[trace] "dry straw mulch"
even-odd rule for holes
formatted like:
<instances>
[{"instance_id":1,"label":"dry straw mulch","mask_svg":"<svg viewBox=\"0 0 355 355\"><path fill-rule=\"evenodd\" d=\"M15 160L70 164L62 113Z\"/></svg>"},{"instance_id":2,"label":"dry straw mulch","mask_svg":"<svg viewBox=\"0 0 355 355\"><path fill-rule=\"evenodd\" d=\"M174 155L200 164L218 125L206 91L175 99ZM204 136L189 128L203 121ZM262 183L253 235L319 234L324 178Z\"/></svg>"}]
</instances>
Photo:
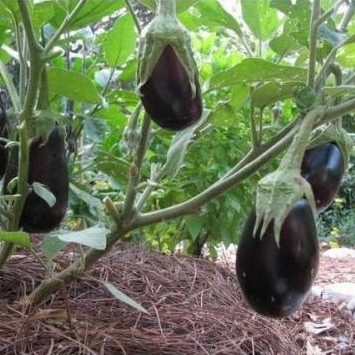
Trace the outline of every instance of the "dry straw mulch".
<instances>
[{"instance_id":1,"label":"dry straw mulch","mask_svg":"<svg viewBox=\"0 0 355 355\"><path fill-rule=\"evenodd\" d=\"M311 354L321 349L330 354L355 354L354 323L350 316L342 311L333 303L325 303L313 298L296 314L281 321L258 316L243 302L234 272L208 261L183 257L163 255L159 253L146 251L122 243L92 270L91 275L112 282L124 292L139 302L148 310L148 314L141 313L114 299L104 286L93 281L79 280L56 294L44 305L36 309L24 309L15 301L35 287L44 275L44 270L32 257L24 254L11 258L4 270L0 272L0 354L131 354L135 355L144 354L227 354ZM330 317L336 328L315 337L305 332L304 322ZM68 261L68 254L59 261L64 264Z\"/></svg>"}]
</instances>

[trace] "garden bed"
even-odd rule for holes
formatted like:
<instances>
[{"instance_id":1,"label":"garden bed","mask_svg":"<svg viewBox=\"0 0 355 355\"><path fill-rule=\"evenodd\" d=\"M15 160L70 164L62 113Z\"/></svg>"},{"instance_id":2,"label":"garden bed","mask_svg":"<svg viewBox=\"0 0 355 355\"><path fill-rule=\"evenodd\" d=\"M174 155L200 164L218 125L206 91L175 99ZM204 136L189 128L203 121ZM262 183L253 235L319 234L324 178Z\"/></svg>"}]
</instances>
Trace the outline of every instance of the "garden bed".
<instances>
[{"instance_id":1,"label":"garden bed","mask_svg":"<svg viewBox=\"0 0 355 355\"><path fill-rule=\"evenodd\" d=\"M56 294L44 305L36 309L26 309L16 301L23 295L30 292L39 283L45 272L31 256L24 254L12 257L0 275L1 288L0 329L0 354L7 354L199 354L314 354L318 351L334 354L353 354L355 350L355 322L339 303L324 301L312 295L301 310L282 320L270 319L257 315L246 305L240 292L234 272L228 268L210 261L176 256L169 256L121 243L110 255L102 259L92 271L90 275L109 281L140 303L148 310L148 314L142 313L114 299L102 284L86 280L79 280ZM333 325L329 330L317 335L305 327L307 321L320 324L326 320ZM325 274L323 267L329 268L326 274L339 272L322 261L319 275L322 281ZM65 265L69 260L59 259L61 265Z\"/></svg>"}]
</instances>

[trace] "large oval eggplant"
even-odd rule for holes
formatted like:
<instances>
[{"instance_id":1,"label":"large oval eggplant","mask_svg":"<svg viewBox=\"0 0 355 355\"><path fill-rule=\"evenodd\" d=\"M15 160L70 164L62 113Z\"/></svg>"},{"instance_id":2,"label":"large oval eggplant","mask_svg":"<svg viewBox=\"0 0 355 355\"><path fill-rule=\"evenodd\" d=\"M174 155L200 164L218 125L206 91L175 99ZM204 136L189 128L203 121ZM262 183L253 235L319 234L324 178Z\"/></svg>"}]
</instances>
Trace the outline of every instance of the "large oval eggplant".
<instances>
[{"instance_id":1,"label":"large oval eggplant","mask_svg":"<svg viewBox=\"0 0 355 355\"><path fill-rule=\"evenodd\" d=\"M318 213L322 212L331 205L339 190L344 172L345 168L344 158L340 149L336 143L329 142L307 150L304 155L301 168L301 174L311 185Z\"/></svg>"},{"instance_id":2,"label":"large oval eggplant","mask_svg":"<svg viewBox=\"0 0 355 355\"><path fill-rule=\"evenodd\" d=\"M250 214L241 237L237 250L236 267L237 276L244 295L253 309L262 314L271 317L285 317L298 310L305 300L317 273L319 260L319 252L316 227L311 208L307 200L301 199L296 202L293 209L289 213L282 225L280 235L280 246L277 245L274 237L273 224L271 222L260 240L260 227L255 236L252 235L256 219L255 209Z\"/></svg>"},{"instance_id":3,"label":"large oval eggplant","mask_svg":"<svg viewBox=\"0 0 355 355\"><path fill-rule=\"evenodd\" d=\"M8 138L8 125L6 111L0 102L0 137L3 138ZM7 149L5 148L5 144L4 142L0 142L0 179L2 178L5 172L6 168L7 161L8 155Z\"/></svg>"},{"instance_id":4,"label":"large oval eggplant","mask_svg":"<svg viewBox=\"0 0 355 355\"><path fill-rule=\"evenodd\" d=\"M150 116L160 127L171 130L176 131L182 130L195 123L200 119L202 112L202 102L199 82L197 77L195 80L196 90L196 94L193 98L191 87L186 71L171 46L167 45L163 51L150 77L147 81L141 88L141 99L144 107Z\"/></svg>"},{"instance_id":5,"label":"large oval eggplant","mask_svg":"<svg viewBox=\"0 0 355 355\"><path fill-rule=\"evenodd\" d=\"M65 215L67 208L69 188L69 180L66 156L66 147L64 130L60 126L55 126L52 130L46 143L39 139L31 143L29 162L29 171L28 180L29 184L36 182L46 185L56 198L56 203L51 207L40 197L32 191L27 198L22 213L19 225L25 231L31 233L48 233L59 226ZM17 175L18 153L18 148L12 150L11 155L6 171L4 181L4 185L5 193L8 182Z\"/></svg>"}]
</instances>

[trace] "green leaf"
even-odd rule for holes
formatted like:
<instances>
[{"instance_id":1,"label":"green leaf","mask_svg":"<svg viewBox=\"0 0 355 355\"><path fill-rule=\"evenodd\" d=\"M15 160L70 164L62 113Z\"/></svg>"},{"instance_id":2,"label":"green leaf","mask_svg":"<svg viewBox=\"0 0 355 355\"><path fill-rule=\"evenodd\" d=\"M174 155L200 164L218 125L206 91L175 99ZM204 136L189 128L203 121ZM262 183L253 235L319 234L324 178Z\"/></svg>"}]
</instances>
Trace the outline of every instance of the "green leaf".
<instances>
[{"instance_id":1,"label":"green leaf","mask_svg":"<svg viewBox=\"0 0 355 355\"><path fill-rule=\"evenodd\" d=\"M210 121L215 124L222 127L235 126L237 122L237 113L241 107L243 107L249 95L250 91L249 85L243 84L237 84L231 88L231 96L229 101L219 102L213 112L211 112Z\"/></svg>"},{"instance_id":2,"label":"green leaf","mask_svg":"<svg viewBox=\"0 0 355 355\"><path fill-rule=\"evenodd\" d=\"M34 26L37 31L41 29L41 26L49 22L54 15L54 2L51 0L35 0L32 8L31 15L32 21Z\"/></svg>"},{"instance_id":3,"label":"green leaf","mask_svg":"<svg viewBox=\"0 0 355 355\"><path fill-rule=\"evenodd\" d=\"M235 18L225 10L217 0L204 0L196 3L191 11L186 11L180 14L179 17L180 20L188 29L193 30L197 28L202 26L206 26L210 31L214 31L220 27L229 29L235 32L241 38L243 34L239 24Z\"/></svg>"},{"instance_id":4,"label":"green leaf","mask_svg":"<svg viewBox=\"0 0 355 355\"><path fill-rule=\"evenodd\" d=\"M86 2L86 3L73 20L69 24L66 28L66 31L78 29L91 25L105 16L109 15L122 8L125 6L125 0L90 0ZM50 23L57 29L63 22L68 14L67 11L71 12L75 7L78 4L79 0L70 0L67 4L67 8L60 3L56 1L54 10L55 14Z\"/></svg>"},{"instance_id":5,"label":"green leaf","mask_svg":"<svg viewBox=\"0 0 355 355\"><path fill-rule=\"evenodd\" d=\"M250 29L256 38L264 41L268 39L274 33L275 33L279 26L279 21L277 15L277 11L269 6L271 1L267 0L257 0L259 1L241 0L243 19Z\"/></svg>"},{"instance_id":6,"label":"green leaf","mask_svg":"<svg viewBox=\"0 0 355 355\"><path fill-rule=\"evenodd\" d=\"M20 245L26 247L30 247L30 237L28 233L24 232L17 231L15 232L10 232L2 230L0 230L0 240L8 243L12 243Z\"/></svg>"},{"instance_id":7,"label":"green leaf","mask_svg":"<svg viewBox=\"0 0 355 355\"><path fill-rule=\"evenodd\" d=\"M298 29L297 28L293 21L292 21L288 19L285 23L284 26L282 34L274 38L270 41L270 47L273 51L281 56L282 56L286 55L289 51L297 49L300 46L298 42L291 34L293 32Z\"/></svg>"},{"instance_id":8,"label":"green leaf","mask_svg":"<svg viewBox=\"0 0 355 355\"><path fill-rule=\"evenodd\" d=\"M203 229L204 221L202 217L193 216L189 216L184 218L188 231L190 234L192 238L192 240L196 240L196 239L199 235L202 229Z\"/></svg>"},{"instance_id":9,"label":"green leaf","mask_svg":"<svg viewBox=\"0 0 355 355\"><path fill-rule=\"evenodd\" d=\"M307 73L305 69L279 65L273 63L268 61L256 58L247 58L240 63L225 71L215 74L211 79L209 85L209 91L228 86L235 85L239 83L247 83L252 84L267 81L305 81Z\"/></svg>"},{"instance_id":10,"label":"green leaf","mask_svg":"<svg viewBox=\"0 0 355 355\"><path fill-rule=\"evenodd\" d=\"M88 77L73 71L69 71L64 69L58 68L48 68L47 71L49 90L52 95L55 94L65 96L73 100L81 101L89 103L100 103L100 100L98 92L94 84Z\"/></svg>"},{"instance_id":11,"label":"green leaf","mask_svg":"<svg viewBox=\"0 0 355 355\"><path fill-rule=\"evenodd\" d=\"M284 83L270 82L258 87L253 91L252 98L253 103L256 107L263 108L278 101L281 101L293 97L295 93L306 86L303 82L288 82Z\"/></svg>"},{"instance_id":12,"label":"green leaf","mask_svg":"<svg viewBox=\"0 0 355 355\"><path fill-rule=\"evenodd\" d=\"M165 168L166 173L170 178L174 178L177 174L181 167L189 144L193 138L196 130L206 121L208 117L210 112L209 110L205 110L201 118L198 123L183 130L177 133L167 153L167 158Z\"/></svg>"},{"instance_id":13,"label":"green leaf","mask_svg":"<svg viewBox=\"0 0 355 355\"><path fill-rule=\"evenodd\" d=\"M136 44L136 38L135 27L134 22L131 15L128 14L118 18L112 30L110 30L108 34L105 42L103 46L107 63L112 67L120 66L124 64L133 52L135 48Z\"/></svg>"},{"instance_id":14,"label":"green leaf","mask_svg":"<svg viewBox=\"0 0 355 355\"><path fill-rule=\"evenodd\" d=\"M353 69L355 66L355 44L349 44L339 50L336 58L340 65L344 66L344 67Z\"/></svg>"},{"instance_id":15,"label":"green leaf","mask_svg":"<svg viewBox=\"0 0 355 355\"><path fill-rule=\"evenodd\" d=\"M53 207L54 206L56 202L56 198L52 192L44 185L38 182L33 182L32 185L33 190L37 196L38 195L41 198L47 203L49 207Z\"/></svg>"},{"instance_id":16,"label":"green leaf","mask_svg":"<svg viewBox=\"0 0 355 355\"><path fill-rule=\"evenodd\" d=\"M86 203L91 214L95 215L99 212L103 211L104 208L102 202L97 198L93 196L83 189L81 187L78 183L71 182L69 186L70 186L70 191L80 199Z\"/></svg>"},{"instance_id":17,"label":"green leaf","mask_svg":"<svg viewBox=\"0 0 355 355\"><path fill-rule=\"evenodd\" d=\"M134 300L125 294L112 284L106 281L100 281L116 299L117 299L136 309L141 312L145 313L149 313L147 310Z\"/></svg>"},{"instance_id":18,"label":"green leaf","mask_svg":"<svg viewBox=\"0 0 355 355\"><path fill-rule=\"evenodd\" d=\"M53 259L61 250L62 248L68 244L68 243L61 241L58 237L51 235L46 235L44 239L41 244L41 249L49 260Z\"/></svg>"},{"instance_id":19,"label":"green leaf","mask_svg":"<svg viewBox=\"0 0 355 355\"><path fill-rule=\"evenodd\" d=\"M106 236L111 232L108 229L99 227L93 227L74 232L70 232L65 234L58 234L54 233L50 235L58 237L62 241L68 243L74 243L84 245L94 249L101 250L105 250L106 246Z\"/></svg>"}]
</instances>

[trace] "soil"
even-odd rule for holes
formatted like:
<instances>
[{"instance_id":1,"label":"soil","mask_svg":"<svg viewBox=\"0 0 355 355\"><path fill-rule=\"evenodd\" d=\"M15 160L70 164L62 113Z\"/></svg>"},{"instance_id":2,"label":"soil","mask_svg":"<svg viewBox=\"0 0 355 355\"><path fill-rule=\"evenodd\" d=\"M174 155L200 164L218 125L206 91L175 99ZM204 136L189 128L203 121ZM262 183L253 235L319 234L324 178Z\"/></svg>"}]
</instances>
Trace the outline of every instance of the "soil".
<instances>
[{"instance_id":1,"label":"soil","mask_svg":"<svg viewBox=\"0 0 355 355\"><path fill-rule=\"evenodd\" d=\"M177 256L169 256L121 243L110 255L102 259L91 272L91 276L101 280L108 280L126 294L142 305L149 313L144 313L116 300L101 283L84 278L64 287L38 308L28 309L19 302L22 296L31 292L45 275L43 268L29 255L22 253L10 259L0 275L0 354L131 354L135 355L146 354L231 354L304 354L308 355L325 354L355 354L355 320L342 302L324 300L311 295L302 308L291 316L280 320L262 317L251 310L243 299L233 270L234 264L233 253L215 262ZM355 282L355 259L340 259L322 258L316 284L323 285L336 282ZM62 267L80 255L74 250L57 259Z\"/></svg>"}]
</instances>

